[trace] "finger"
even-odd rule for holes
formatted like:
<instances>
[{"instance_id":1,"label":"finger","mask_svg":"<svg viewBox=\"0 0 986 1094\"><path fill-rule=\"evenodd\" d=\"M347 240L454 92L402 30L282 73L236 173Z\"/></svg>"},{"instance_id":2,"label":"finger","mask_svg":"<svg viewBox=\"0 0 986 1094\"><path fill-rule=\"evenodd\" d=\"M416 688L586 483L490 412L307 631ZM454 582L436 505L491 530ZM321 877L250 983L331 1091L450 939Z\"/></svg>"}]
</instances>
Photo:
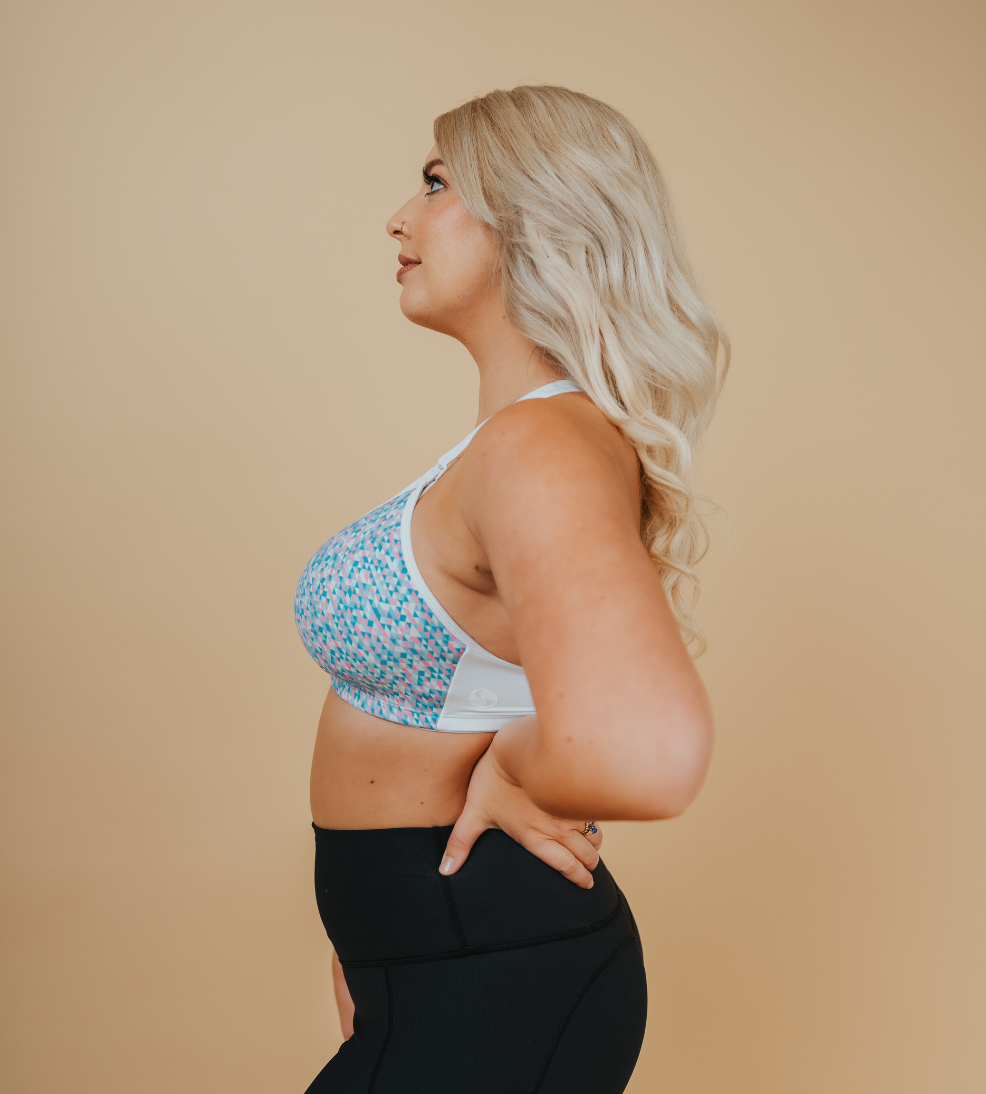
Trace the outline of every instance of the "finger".
<instances>
[{"instance_id":1,"label":"finger","mask_svg":"<svg viewBox=\"0 0 986 1094\"><path fill-rule=\"evenodd\" d=\"M598 856L582 834L571 827L576 822L557 821L544 828L499 825L507 834L527 850L582 888L591 888L594 883L590 872L598 863ZM574 853L571 847L578 847L580 855ZM583 856L588 863L582 861Z\"/></svg>"},{"instance_id":2,"label":"finger","mask_svg":"<svg viewBox=\"0 0 986 1094\"><path fill-rule=\"evenodd\" d=\"M590 888L594 885L592 875L582 862L564 845L554 838L531 832L528 837L519 841L530 852L578 886L584 888Z\"/></svg>"},{"instance_id":3,"label":"finger","mask_svg":"<svg viewBox=\"0 0 986 1094\"><path fill-rule=\"evenodd\" d=\"M477 838L486 830L495 826L487 818L467 802L451 833L438 871L447 876L455 873L466 860Z\"/></svg>"},{"instance_id":4,"label":"finger","mask_svg":"<svg viewBox=\"0 0 986 1094\"><path fill-rule=\"evenodd\" d=\"M585 822L565 821L558 838L573 850L580 859L585 862L589 869L594 869L598 862L598 853L603 840L602 826L596 825L596 831L585 832ZM585 846L586 841L591 846L595 853L594 857Z\"/></svg>"},{"instance_id":5,"label":"finger","mask_svg":"<svg viewBox=\"0 0 986 1094\"><path fill-rule=\"evenodd\" d=\"M575 819L567 819L557 818L557 822L567 830L577 833L586 839L598 850L602 843L603 839L603 835L602 826L594 821L595 831L585 831L586 822Z\"/></svg>"},{"instance_id":6,"label":"finger","mask_svg":"<svg viewBox=\"0 0 986 1094\"><path fill-rule=\"evenodd\" d=\"M594 822L596 831L585 832L585 822L576 820L566 821L566 826L586 839L598 850L601 845L603 838L602 827L597 823Z\"/></svg>"},{"instance_id":7,"label":"finger","mask_svg":"<svg viewBox=\"0 0 986 1094\"><path fill-rule=\"evenodd\" d=\"M559 842L563 843L589 871L594 870L598 864L600 857L598 850L587 837L580 832L574 832L569 830L559 836Z\"/></svg>"}]
</instances>

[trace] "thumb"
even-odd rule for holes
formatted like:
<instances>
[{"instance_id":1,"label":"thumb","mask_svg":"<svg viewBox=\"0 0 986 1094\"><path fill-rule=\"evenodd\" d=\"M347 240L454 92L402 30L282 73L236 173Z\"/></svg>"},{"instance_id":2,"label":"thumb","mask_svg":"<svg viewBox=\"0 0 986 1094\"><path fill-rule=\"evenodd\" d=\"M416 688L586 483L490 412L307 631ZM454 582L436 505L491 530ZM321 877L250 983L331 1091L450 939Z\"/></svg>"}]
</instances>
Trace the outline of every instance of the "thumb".
<instances>
[{"instance_id":1,"label":"thumb","mask_svg":"<svg viewBox=\"0 0 986 1094\"><path fill-rule=\"evenodd\" d=\"M439 870L442 875L453 875L464 863L478 837L486 830L495 826L479 810L467 803L455 824L449 838Z\"/></svg>"}]
</instances>

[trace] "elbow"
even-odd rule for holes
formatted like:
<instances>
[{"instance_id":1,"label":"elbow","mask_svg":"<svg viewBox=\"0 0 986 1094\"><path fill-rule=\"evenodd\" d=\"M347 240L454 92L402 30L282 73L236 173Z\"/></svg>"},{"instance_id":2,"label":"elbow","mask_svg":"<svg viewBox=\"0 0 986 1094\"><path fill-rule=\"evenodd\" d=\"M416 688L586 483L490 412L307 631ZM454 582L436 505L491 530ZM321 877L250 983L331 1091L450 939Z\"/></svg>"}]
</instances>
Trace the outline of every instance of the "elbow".
<instances>
[{"instance_id":1,"label":"elbow","mask_svg":"<svg viewBox=\"0 0 986 1094\"><path fill-rule=\"evenodd\" d=\"M672 819L682 815L696 797L702 785L706 768L697 766L684 770L664 769L650 778L639 778L612 797L611 819L627 819L648 821Z\"/></svg>"},{"instance_id":2,"label":"elbow","mask_svg":"<svg viewBox=\"0 0 986 1094\"><path fill-rule=\"evenodd\" d=\"M695 798L701 787L703 771L702 775L689 777L685 775L677 777L671 773L656 781L656 785L641 787L637 797L635 819L648 820L663 820L672 819L682 815Z\"/></svg>"},{"instance_id":3,"label":"elbow","mask_svg":"<svg viewBox=\"0 0 986 1094\"><path fill-rule=\"evenodd\" d=\"M656 820L671 819L681 815L698 795L704 781L711 757L713 738L711 718L698 720L670 740L665 739L641 767L641 776L635 787L640 819Z\"/></svg>"},{"instance_id":4,"label":"elbow","mask_svg":"<svg viewBox=\"0 0 986 1094\"><path fill-rule=\"evenodd\" d=\"M583 763L568 765L563 775L555 765L524 787L538 806L557 816L578 817L582 815L611 820L664 820L680 816L699 793L710 761L713 741L713 729L710 715L681 720L672 732L666 724L659 732L646 734L639 746L615 749L603 758L597 754L585 757Z\"/></svg>"}]
</instances>

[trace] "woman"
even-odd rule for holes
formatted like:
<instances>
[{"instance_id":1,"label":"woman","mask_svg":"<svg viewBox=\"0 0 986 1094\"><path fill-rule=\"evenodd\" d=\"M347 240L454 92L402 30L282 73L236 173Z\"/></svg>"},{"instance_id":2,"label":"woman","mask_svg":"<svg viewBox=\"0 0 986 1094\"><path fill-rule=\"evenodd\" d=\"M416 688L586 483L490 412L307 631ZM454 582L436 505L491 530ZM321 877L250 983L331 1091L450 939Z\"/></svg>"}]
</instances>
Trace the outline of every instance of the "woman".
<instances>
[{"instance_id":1,"label":"woman","mask_svg":"<svg viewBox=\"0 0 986 1094\"><path fill-rule=\"evenodd\" d=\"M696 640L689 584L702 533L686 478L692 449L710 418L728 353L724 335L690 273L665 183L642 138L621 114L592 98L558 87L530 86L493 92L437 118L420 190L386 226L400 246L401 309L409 320L460 340L479 366L479 427L416 483L326 542L304 570L295 601L299 632L333 682L318 727L311 781L319 910L335 950L336 993L346 1041L308 1089L319 1094L617 1094L629 1081L644 1033L646 992L640 944L630 910L599 857L598 818L649 820L677 815L698 792L713 739L709 705L685 645Z\"/></svg>"}]
</instances>

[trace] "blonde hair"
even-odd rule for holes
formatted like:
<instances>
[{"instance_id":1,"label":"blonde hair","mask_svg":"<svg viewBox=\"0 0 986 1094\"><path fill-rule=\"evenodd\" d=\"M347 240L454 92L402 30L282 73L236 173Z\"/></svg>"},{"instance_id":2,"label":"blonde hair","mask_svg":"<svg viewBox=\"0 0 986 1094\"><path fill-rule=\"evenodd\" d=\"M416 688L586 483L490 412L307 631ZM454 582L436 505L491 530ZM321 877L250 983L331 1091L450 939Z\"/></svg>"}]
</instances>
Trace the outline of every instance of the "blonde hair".
<instances>
[{"instance_id":1,"label":"blonde hair","mask_svg":"<svg viewBox=\"0 0 986 1094\"><path fill-rule=\"evenodd\" d=\"M499 237L502 293L508 318L573 380L634 445L642 470L641 536L660 575L685 641L702 653L706 645L693 619L700 587L693 567L706 552L707 536L689 480L694 450L711 419L729 360L729 341L690 268L669 191L654 157L637 129L618 111L589 96L560 87L535 85L492 91L436 118L434 137L467 210Z\"/></svg>"}]
</instances>

